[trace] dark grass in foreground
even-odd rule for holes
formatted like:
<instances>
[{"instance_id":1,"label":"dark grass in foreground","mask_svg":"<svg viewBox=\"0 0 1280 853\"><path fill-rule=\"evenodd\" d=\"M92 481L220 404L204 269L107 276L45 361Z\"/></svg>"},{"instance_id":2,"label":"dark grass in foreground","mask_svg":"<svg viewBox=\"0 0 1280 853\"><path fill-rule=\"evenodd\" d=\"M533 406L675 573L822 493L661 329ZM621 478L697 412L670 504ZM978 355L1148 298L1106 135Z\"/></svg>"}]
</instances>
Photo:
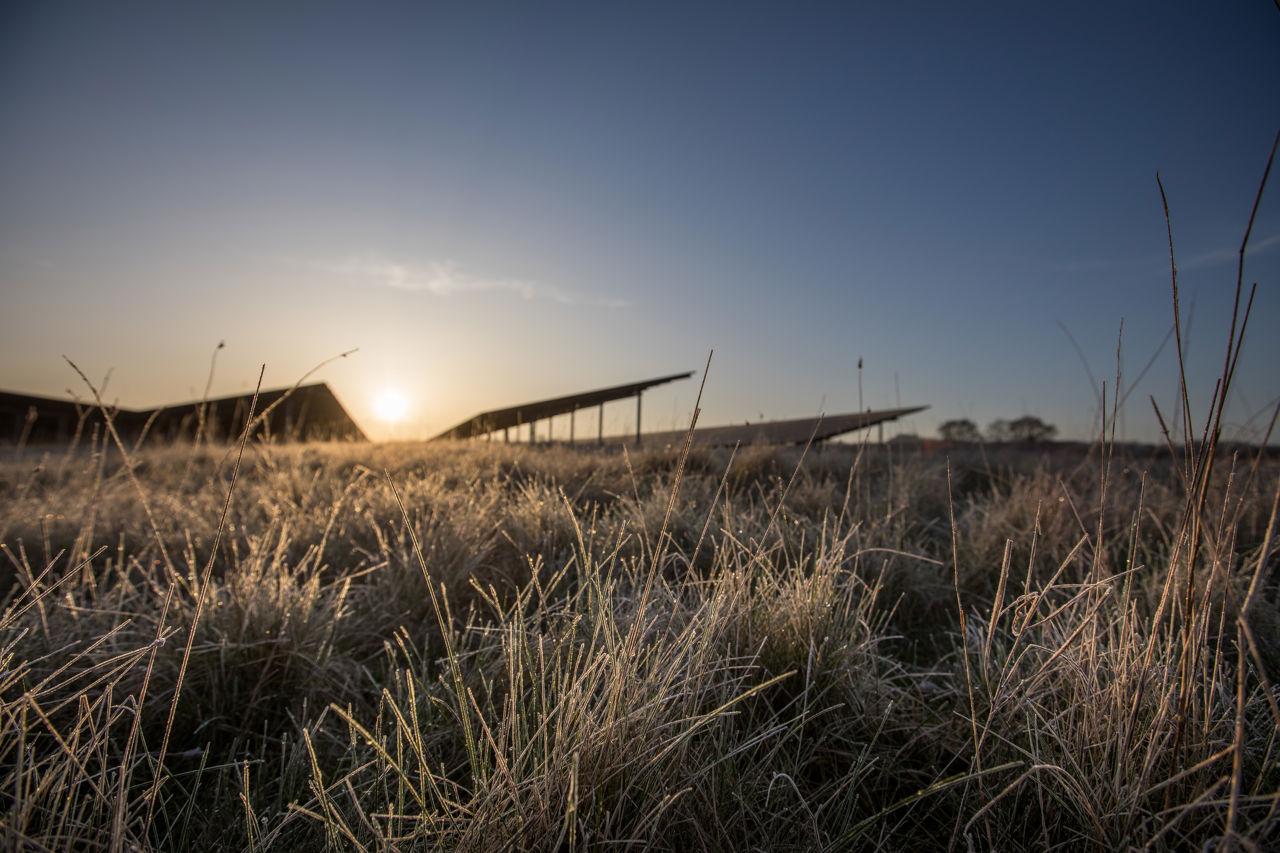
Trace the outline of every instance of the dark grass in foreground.
<instances>
[{"instance_id":1,"label":"dark grass in foreground","mask_svg":"<svg viewBox=\"0 0 1280 853\"><path fill-rule=\"evenodd\" d=\"M153 449L131 458L136 484L115 453L26 455L0 466L0 531L9 590L0 628L0 829L5 847L33 849L569 849L605 846L642 849L1075 848L1267 846L1280 822L1278 594L1271 551L1278 466L1268 459L1221 457L1200 484L1182 456L1009 450L944 457L850 448L692 453L676 492L678 453L619 454L494 446L250 446L216 554L210 554L234 462L223 450ZM203 569L214 568L176 705L172 705Z\"/></svg>"}]
</instances>

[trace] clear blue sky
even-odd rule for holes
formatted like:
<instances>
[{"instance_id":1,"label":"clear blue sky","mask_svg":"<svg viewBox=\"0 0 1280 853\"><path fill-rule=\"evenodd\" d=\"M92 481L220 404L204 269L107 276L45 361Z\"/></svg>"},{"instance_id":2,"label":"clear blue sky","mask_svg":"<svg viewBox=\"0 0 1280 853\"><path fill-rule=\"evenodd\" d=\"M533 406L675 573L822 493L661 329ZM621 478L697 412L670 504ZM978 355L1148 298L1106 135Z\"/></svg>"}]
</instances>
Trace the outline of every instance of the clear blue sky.
<instances>
[{"instance_id":1,"label":"clear blue sky","mask_svg":"<svg viewBox=\"0 0 1280 853\"><path fill-rule=\"evenodd\" d=\"M232 393L249 386L265 361L270 385L288 384L323 358L356 346L359 353L320 372L374 433L407 436L442 429L479 409L691 368L715 348L703 423L856 410L860 356L866 406L902 404L931 404L907 428L929 435L941 419L1041 415L1075 438L1089 431L1095 396L1061 324L1077 338L1099 380L1113 375L1117 326L1125 320L1124 367L1132 379L1171 326L1164 226L1154 176L1159 169L1169 193L1186 302L1195 306L1190 336L1196 401L1202 408L1221 360L1238 243L1280 115L1280 14L1271 0L1164 3L632 4L348 3L8 3L0 14L0 387L56 394L74 385L63 352L97 376L114 367L108 395L132 406L198 397L214 345L225 338L214 391ZM1241 423L1280 393L1280 179L1255 228L1256 251L1245 273L1260 291L1231 421ZM1127 405L1128 437L1155 438L1148 393L1170 408L1175 387L1171 346ZM685 383L646 397L646 426L659 429L687 417L697 385ZM391 432L370 421L371 395L398 388L412 401L412 420ZM633 414L620 407L608 420L619 430Z\"/></svg>"}]
</instances>

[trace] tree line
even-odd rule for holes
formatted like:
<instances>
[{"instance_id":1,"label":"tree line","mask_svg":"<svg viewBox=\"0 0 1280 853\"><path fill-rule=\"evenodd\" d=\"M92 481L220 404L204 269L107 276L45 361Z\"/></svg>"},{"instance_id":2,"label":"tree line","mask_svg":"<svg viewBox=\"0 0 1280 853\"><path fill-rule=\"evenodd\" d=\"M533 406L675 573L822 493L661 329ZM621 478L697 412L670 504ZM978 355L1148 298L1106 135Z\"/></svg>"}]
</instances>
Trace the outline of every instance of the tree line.
<instances>
[{"instance_id":1,"label":"tree line","mask_svg":"<svg viewBox=\"0 0 1280 853\"><path fill-rule=\"evenodd\" d=\"M1057 428L1037 417L1027 415L1012 420L998 419L989 424L984 435L973 421L968 419L955 419L944 422L939 427L939 434L944 440L961 443L986 441L994 443L1040 443L1051 441L1057 433Z\"/></svg>"}]
</instances>

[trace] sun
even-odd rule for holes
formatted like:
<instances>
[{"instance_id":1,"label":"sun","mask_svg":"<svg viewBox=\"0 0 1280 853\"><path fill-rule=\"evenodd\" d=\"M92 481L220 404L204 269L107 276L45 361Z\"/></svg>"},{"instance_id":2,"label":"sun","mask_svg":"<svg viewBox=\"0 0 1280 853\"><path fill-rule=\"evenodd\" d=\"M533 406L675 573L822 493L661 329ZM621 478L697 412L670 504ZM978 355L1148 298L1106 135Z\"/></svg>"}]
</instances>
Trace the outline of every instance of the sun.
<instances>
[{"instance_id":1,"label":"sun","mask_svg":"<svg viewBox=\"0 0 1280 853\"><path fill-rule=\"evenodd\" d=\"M404 419L408 412L409 406L407 397L401 392L395 389L384 389L378 393L373 402L374 413L379 420L389 423L395 423Z\"/></svg>"}]
</instances>

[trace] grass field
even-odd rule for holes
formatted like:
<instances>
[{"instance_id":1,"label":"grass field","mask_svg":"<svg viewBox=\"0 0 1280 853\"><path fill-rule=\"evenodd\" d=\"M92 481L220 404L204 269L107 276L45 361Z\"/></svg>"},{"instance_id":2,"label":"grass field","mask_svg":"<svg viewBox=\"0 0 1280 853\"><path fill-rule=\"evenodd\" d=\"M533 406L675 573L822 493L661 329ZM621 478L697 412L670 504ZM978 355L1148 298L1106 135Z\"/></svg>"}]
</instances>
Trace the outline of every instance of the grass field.
<instances>
[{"instance_id":1,"label":"grass field","mask_svg":"<svg viewBox=\"0 0 1280 853\"><path fill-rule=\"evenodd\" d=\"M1263 846L1277 834L1280 625L1271 541L1279 466L1270 458L1219 455L1212 467L1166 452L982 448L927 454L874 447L619 452L485 445L248 445L237 475L235 448L142 450L127 459L100 441L92 452L24 452L0 466L7 603L0 626L0 808L4 847L27 849L796 849L978 849Z\"/></svg>"}]
</instances>

